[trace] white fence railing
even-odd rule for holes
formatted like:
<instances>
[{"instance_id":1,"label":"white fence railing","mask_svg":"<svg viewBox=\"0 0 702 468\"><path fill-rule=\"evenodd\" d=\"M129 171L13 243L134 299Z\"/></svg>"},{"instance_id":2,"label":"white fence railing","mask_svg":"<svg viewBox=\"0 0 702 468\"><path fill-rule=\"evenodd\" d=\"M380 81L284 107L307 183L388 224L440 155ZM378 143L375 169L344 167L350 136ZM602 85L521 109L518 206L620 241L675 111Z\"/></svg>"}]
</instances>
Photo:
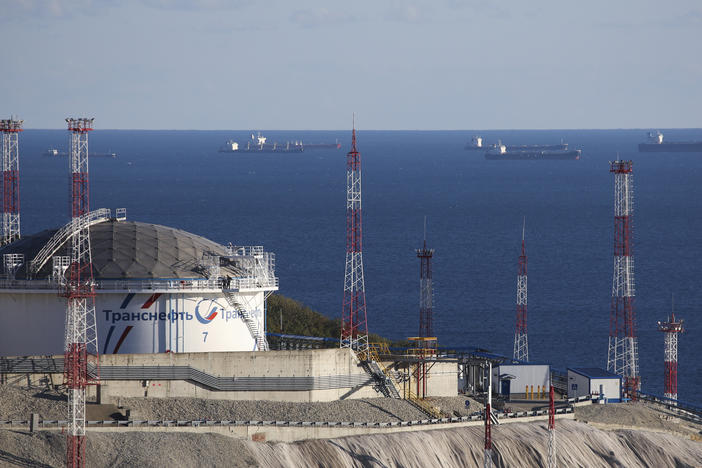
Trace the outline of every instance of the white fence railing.
<instances>
[{"instance_id":1,"label":"white fence railing","mask_svg":"<svg viewBox=\"0 0 702 468\"><path fill-rule=\"evenodd\" d=\"M185 279L161 280L95 280L95 290L158 290L179 291L202 290L223 290L224 280L220 279L197 279L189 280ZM267 290L278 289L279 281L277 277L271 278L231 278L226 290L233 291L245 289L258 289ZM55 279L20 280L0 279L0 289L10 289L45 290L58 289L60 285Z\"/></svg>"}]
</instances>

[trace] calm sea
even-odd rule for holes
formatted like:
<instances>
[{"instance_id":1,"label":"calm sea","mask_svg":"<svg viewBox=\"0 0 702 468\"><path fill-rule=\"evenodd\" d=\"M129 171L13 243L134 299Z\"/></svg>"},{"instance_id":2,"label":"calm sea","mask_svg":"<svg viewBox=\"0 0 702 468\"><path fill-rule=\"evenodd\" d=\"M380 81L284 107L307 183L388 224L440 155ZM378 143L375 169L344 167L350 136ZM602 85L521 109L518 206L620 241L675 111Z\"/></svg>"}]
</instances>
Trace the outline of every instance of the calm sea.
<instances>
[{"instance_id":1,"label":"calm sea","mask_svg":"<svg viewBox=\"0 0 702 468\"><path fill-rule=\"evenodd\" d=\"M637 144L645 138L645 130L560 130L556 131L480 131L485 140L515 144L558 143L562 139L583 152L581 161L485 161L482 153L463 150L473 131L358 131L358 145L363 161L363 216L365 277L370 331L397 339L418 334L419 263L414 250L422 245L424 215L428 220L428 245L436 250L433 264L436 335L444 346L478 346L511 356L514 332L517 266L524 216L528 260L528 323L531 361L546 361L558 367L606 366L613 259L613 181L608 162L618 158L634 160L635 195L634 240L637 315L641 371L644 391L663 393L663 334L656 330L657 321L668 318L673 295L676 315L685 319L686 330L679 342L679 399L702 404L702 396L693 390L702 386L698 313L702 303L702 154L637 153ZM97 130L90 135L90 151L116 151L118 159L91 159L91 207L126 207L128 219L177 227L223 243L262 245L276 254L282 294L295 298L328 316L338 317L341 311L345 250L345 155L350 143L350 131L309 132L265 131L268 141L343 142L342 150L325 149L297 154L224 154L216 151L229 138L245 142L249 131L119 131ZM22 232L29 233L56 227L68 221L68 159L41 156L48 147L67 148L68 132L57 130L26 130L20 139ZM702 130L665 130L666 140L702 140Z\"/></svg>"}]
</instances>

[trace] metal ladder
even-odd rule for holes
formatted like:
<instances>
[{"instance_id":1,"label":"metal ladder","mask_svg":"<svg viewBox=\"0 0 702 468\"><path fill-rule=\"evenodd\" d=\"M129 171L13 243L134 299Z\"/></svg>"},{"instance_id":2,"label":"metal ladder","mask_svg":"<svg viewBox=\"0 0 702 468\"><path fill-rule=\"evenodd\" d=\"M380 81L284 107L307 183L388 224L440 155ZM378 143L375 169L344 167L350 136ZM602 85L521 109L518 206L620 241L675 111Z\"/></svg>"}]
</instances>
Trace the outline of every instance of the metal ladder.
<instances>
[{"instance_id":1,"label":"metal ladder","mask_svg":"<svg viewBox=\"0 0 702 468\"><path fill-rule=\"evenodd\" d=\"M246 309L242 304L238 302L232 293L223 289L223 293L228 302L234 309L240 313L252 336L255 340L259 351L269 351L269 346L264 334L260 330L256 320Z\"/></svg>"}]
</instances>

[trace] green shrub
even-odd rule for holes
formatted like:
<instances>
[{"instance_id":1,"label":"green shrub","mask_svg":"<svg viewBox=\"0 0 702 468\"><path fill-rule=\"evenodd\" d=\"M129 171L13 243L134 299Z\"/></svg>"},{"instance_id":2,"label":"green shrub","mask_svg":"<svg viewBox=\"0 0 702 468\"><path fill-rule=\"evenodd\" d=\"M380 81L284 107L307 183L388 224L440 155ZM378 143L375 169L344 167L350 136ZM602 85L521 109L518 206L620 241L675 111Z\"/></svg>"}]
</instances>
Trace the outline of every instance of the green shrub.
<instances>
[{"instance_id":1,"label":"green shrub","mask_svg":"<svg viewBox=\"0 0 702 468\"><path fill-rule=\"evenodd\" d=\"M339 339L341 331L341 322L340 318L331 319L301 303L293 299L273 293L267 300L267 318L266 322L267 331L273 333L331 338ZM411 344L406 340L395 341L370 333L369 342L384 342L391 346L407 347ZM282 317L282 330L281 327L281 315Z\"/></svg>"}]
</instances>

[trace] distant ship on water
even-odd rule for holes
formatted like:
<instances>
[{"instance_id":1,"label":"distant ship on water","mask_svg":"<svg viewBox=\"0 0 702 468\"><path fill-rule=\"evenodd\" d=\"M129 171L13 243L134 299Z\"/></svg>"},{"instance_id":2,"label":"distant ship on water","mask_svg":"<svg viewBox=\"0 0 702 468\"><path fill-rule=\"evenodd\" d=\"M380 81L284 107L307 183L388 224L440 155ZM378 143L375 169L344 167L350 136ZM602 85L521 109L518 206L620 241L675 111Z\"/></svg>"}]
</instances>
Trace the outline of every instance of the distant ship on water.
<instances>
[{"instance_id":1,"label":"distant ship on water","mask_svg":"<svg viewBox=\"0 0 702 468\"><path fill-rule=\"evenodd\" d=\"M492 160L579 160L581 155L581 150L570 150L566 148L562 149L531 149L527 150L507 151L507 145L499 144L494 147L489 149L485 154L485 159Z\"/></svg>"},{"instance_id":2,"label":"distant ship on water","mask_svg":"<svg viewBox=\"0 0 702 468\"><path fill-rule=\"evenodd\" d=\"M60 151L55 148L49 148L42 154L45 156L55 157L59 157L68 156L69 152ZM89 157L92 158L97 157L116 158L117 154L114 152L98 153L100 152L89 152Z\"/></svg>"},{"instance_id":3,"label":"distant ship on water","mask_svg":"<svg viewBox=\"0 0 702 468\"><path fill-rule=\"evenodd\" d=\"M563 142L556 144L543 144L521 145L504 145L507 152L518 151L543 151L564 150L568 150L568 144ZM497 148L501 143L493 144L489 145L484 144L482 137L478 136L473 136L470 142L466 144L465 149L468 150L481 150Z\"/></svg>"},{"instance_id":4,"label":"distant ship on water","mask_svg":"<svg viewBox=\"0 0 702 468\"><path fill-rule=\"evenodd\" d=\"M228 140L223 146L219 148L218 152L227 153L260 152L272 153L273 152L302 152L306 150L319 149L340 149L342 144L337 141L334 143L314 143L316 144L303 143L302 140L291 141L281 144L276 142L272 143L267 143L267 137L263 136L259 133L256 137L251 133L251 138L244 146L233 140Z\"/></svg>"},{"instance_id":5,"label":"distant ship on water","mask_svg":"<svg viewBox=\"0 0 702 468\"><path fill-rule=\"evenodd\" d=\"M676 142L664 142L662 133L658 131L656 132L649 132L646 144L641 142L638 146L639 152L702 152L702 141Z\"/></svg>"}]
</instances>

